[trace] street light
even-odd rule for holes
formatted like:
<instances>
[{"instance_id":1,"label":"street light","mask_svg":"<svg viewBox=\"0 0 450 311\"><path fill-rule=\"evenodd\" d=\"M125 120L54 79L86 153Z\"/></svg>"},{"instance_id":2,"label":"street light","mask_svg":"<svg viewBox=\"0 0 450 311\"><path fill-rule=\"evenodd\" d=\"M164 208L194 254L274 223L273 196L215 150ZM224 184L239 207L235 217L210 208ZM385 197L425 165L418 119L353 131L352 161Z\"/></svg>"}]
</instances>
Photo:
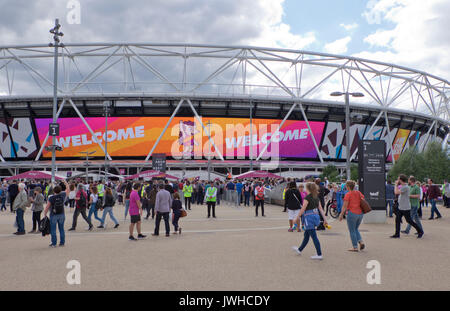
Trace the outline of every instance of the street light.
<instances>
[{"instance_id":1,"label":"street light","mask_svg":"<svg viewBox=\"0 0 450 311\"><path fill-rule=\"evenodd\" d=\"M105 101L103 104L105 119L105 165L105 185L107 184L108 180L108 156L107 158L108 152L107 146L108 138L108 118L110 105L109 101Z\"/></svg>"},{"instance_id":2,"label":"street light","mask_svg":"<svg viewBox=\"0 0 450 311\"><path fill-rule=\"evenodd\" d=\"M54 72L53 95L53 111L52 115L53 121L53 125L57 120L56 116L57 104L57 90L58 68L58 47L65 47L60 41L59 37L61 37L64 35L62 32L58 32L61 26L59 23L59 19L55 19L55 26L49 32L53 34L54 43L50 43L48 47L54 47ZM56 136L52 135L52 162L51 164L52 168L51 179L51 183L54 184L55 180L55 173L56 147L55 149L56 143Z\"/></svg>"},{"instance_id":3,"label":"street light","mask_svg":"<svg viewBox=\"0 0 450 311\"><path fill-rule=\"evenodd\" d=\"M353 93L347 92L333 92L329 95L334 96L340 96L344 95L345 97L345 110L346 132L346 144L347 148L346 157L346 176L347 180L351 180L350 158L351 157L350 152L350 136L351 138L350 131L350 112L349 99L350 95L354 97L364 97L364 94L357 92Z\"/></svg>"}]
</instances>

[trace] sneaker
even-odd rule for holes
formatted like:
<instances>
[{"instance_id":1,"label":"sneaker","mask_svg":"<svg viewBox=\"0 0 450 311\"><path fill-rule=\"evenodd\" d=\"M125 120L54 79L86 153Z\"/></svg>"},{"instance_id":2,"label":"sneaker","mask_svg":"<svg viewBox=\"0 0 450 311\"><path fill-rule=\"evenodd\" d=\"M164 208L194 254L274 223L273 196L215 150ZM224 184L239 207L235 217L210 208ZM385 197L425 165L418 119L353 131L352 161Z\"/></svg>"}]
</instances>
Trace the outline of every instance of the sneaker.
<instances>
[{"instance_id":1,"label":"sneaker","mask_svg":"<svg viewBox=\"0 0 450 311\"><path fill-rule=\"evenodd\" d=\"M159 236L159 234L157 234L153 233L152 236Z\"/></svg>"},{"instance_id":2,"label":"sneaker","mask_svg":"<svg viewBox=\"0 0 450 311\"><path fill-rule=\"evenodd\" d=\"M52 244L50 244L49 247L52 248L56 248L56 245Z\"/></svg>"},{"instance_id":3,"label":"sneaker","mask_svg":"<svg viewBox=\"0 0 450 311\"><path fill-rule=\"evenodd\" d=\"M93 227L93 225L91 225L90 227L89 225L88 231L92 231Z\"/></svg>"},{"instance_id":4,"label":"sneaker","mask_svg":"<svg viewBox=\"0 0 450 311\"><path fill-rule=\"evenodd\" d=\"M100 225L96 228L101 228L101 229L105 227L102 225Z\"/></svg>"},{"instance_id":5,"label":"sneaker","mask_svg":"<svg viewBox=\"0 0 450 311\"><path fill-rule=\"evenodd\" d=\"M67 231L75 231L77 229L73 228L71 228Z\"/></svg>"},{"instance_id":6,"label":"sneaker","mask_svg":"<svg viewBox=\"0 0 450 311\"><path fill-rule=\"evenodd\" d=\"M410 233L405 230L402 231L401 232L401 233L409 235L408 234Z\"/></svg>"},{"instance_id":7,"label":"sneaker","mask_svg":"<svg viewBox=\"0 0 450 311\"><path fill-rule=\"evenodd\" d=\"M168 237L171 235L169 234L164 235L167 237Z\"/></svg>"},{"instance_id":8,"label":"sneaker","mask_svg":"<svg viewBox=\"0 0 450 311\"><path fill-rule=\"evenodd\" d=\"M34 230L32 230L27 233L31 234L37 232Z\"/></svg>"},{"instance_id":9,"label":"sneaker","mask_svg":"<svg viewBox=\"0 0 450 311\"><path fill-rule=\"evenodd\" d=\"M129 241L137 241L136 237L135 239L134 237L135 236L129 236Z\"/></svg>"},{"instance_id":10,"label":"sneaker","mask_svg":"<svg viewBox=\"0 0 450 311\"><path fill-rule=\"evenodd\" d=\"M317 255L312 256L310 258L314 260L321 260L324 258L320 255L321 256Z\"/></svg>"},{"instance_id":11,"label":"sneaker","mask_svg":"<svg viewBox=\"0 0 450 311\"><path fill-rule=\"evenodd\" d=\"M64 244L59 244L60 247L64 247L66 245Z\"/></svg>"},{"instance_id":12,"label":"sneaker","mask_svg":"<svg viewBox=\"0 0 450 311\"><path fill-rule=\"evenodd\" d=\"M423 231L419 233L418 234L417 238L419 239L423 237L424 233Z\"/></svg>"},{"instance_id":13,"label":"sneaker","mask_svg":"<svg viewBox=\"0 0 450 311\"><path fill-rule=\"evenodd\" d=\"M116 224L114 227L114 229L118 228L119 226L119 224Z\"/></svg>"},{"instance_id":14,"label":"sneaker","mask_svg":"<svg viewBox=\"0 0 450 311\"><path fill-rule=\"evenodd\" d=\"M138 234L138 239L143 239L147 237L147 236L142 234Z\"/></svg>"},{"instance_id":15,"label":"sneaker","mask_svg":"<svg viewBox=\"0 0 450 311\"><path fill-rule=\"evenodd\" d=\"M390 236L390 238L400 238L400 236L398 235L394 235Z\"/></svg>"},{"instance_id":16,"label":"sneaker","mask_svg":"<svg viewBox=\"0 0 450 311\"><path fill-rule=\"evenodd\" d=\"M432 220L435 219L431 217L429 218L428 219L428 220Z\"/></svg>"},{"instance_id":17,"label":"sneaker","mask_svg":"<svg viewBox=\"0 0 450 311\"><path fill-rule=\"evenodd\" d=\"M292 246L292 250L294 251L299 255L301 255L301 253L298 248L297 246Z\"/></svg>"},{"instance_id":18,"label":"sneaker","mask_svg":"<svg viewBox=\"0 0 450 311\"><path fill-rule=\"evenodd\" d=\"M438 217L435 218L438 219L442 218L442 216L438 216Z\"/></svg>"},{"instance_id":19,"label":"sneaker","mask_svg":"<svg viewBox=\"0 0 450 311\"><path fill-rule=\"evenodd\" d=\"M294 231L293 228L289 228L288 231L289 232L293 232Z\"/></svg>"}]
</instances>

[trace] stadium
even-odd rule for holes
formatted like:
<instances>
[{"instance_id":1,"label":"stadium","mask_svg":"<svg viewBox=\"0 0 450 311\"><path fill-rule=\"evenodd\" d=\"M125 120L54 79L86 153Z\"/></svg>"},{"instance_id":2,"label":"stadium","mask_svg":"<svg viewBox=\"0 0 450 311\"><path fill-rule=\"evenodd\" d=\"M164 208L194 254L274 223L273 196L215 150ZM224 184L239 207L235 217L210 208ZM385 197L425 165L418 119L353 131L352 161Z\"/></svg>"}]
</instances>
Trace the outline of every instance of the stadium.
<instances>
[{"instance_id":1,"label":"stadium","mask_svg":"<svg viewBox=\"0 0 450 311\"><path fill-rule=\"evenodd\" d=\"M344 171L347 153L345 124L346 108L344 97L331 97L331 92L362 93L364 97L349 97L350 121L351 160L357 162L358 141L362 139L384 140L386 144L386 160L388 168L409 148L424 149L431 141L437 141L448 150L450 115L450 83L444 79L425 72L392 64L345 56L294 50L246 46L229 46L190 44L132 43L106 43L74 44L64 43L58 54L58 103L57 116L61 131L55 142L62 150L56 152L56 166L59 173L83 171L104 171L106 162L109 174L128 175L152 165L152 154L166 154L168 171L178 176L202 175L208 170L223 176L229 172L234 175L253 169L263 169L299 177L317 172L330 163ZM49 171L51 164L49 125L52 121L54 56L53 48L46 44L0 47L0 80L1 176L8 176L32 169ZM86 153L91 153L90 161L86 161Z\"/></svg>"}]
</instances>

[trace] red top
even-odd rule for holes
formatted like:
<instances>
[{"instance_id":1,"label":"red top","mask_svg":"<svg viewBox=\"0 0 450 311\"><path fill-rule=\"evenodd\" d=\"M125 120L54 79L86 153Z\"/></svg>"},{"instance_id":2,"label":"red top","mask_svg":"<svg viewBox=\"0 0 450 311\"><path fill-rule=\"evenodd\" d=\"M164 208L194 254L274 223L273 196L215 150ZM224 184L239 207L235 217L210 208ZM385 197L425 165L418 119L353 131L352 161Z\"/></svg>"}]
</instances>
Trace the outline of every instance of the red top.
<instances>
[{"instance_id":1,"label":"red top","mask_svg":"<svg viewBox=\"0 0 450 311\"><path fill-rule=\"evenodd\" d=\"M353 213L356 214L362 214L362 211L360 205L361 198L364 198L364 195L360 192L356 190L347 193L344 197L344 202L348 201L348 204L347 209Z\"/></svg>"}]
</instances>

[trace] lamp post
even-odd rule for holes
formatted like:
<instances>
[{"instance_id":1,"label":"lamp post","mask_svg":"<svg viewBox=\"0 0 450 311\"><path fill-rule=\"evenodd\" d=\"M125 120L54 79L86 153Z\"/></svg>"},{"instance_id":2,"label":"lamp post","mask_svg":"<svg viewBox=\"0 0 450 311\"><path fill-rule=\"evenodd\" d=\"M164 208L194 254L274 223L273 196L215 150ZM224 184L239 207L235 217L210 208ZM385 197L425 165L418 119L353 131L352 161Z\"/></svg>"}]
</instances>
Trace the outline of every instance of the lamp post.
<instances>
[{"instance_id":1,"label":"lamp post","mask_svg":"<svg viewBox=\"0 0 450 311\"><path fill-rule=\"evenodd\" d=\"M364 94L357 92L353 93L347 92L334 92L329 95L334 96L340 96L344 95L345 97L345 111L346 133L346 146L347 150L346 155L346 179L349 180L351 179L350 158L351 156L350 147L351 149L350 142L350 110L349 99L350 95L354 97L364 97Z\"/></svg>"},{"instance_id":2,"label":"lamp post","mask_svg":"<svg viewBox=\"0 0 450 311\"><path fill-rule=\"evenodd\" d=\"M108 139L108 119L110 103L107 101L105 101L103 105L105 118L105 165L104 163L105 169L105 185L107 184L108 180L108 151L107 147Z\"/></svg>"},{"instance_id":3,"label":"lamp post","mask_svg":"<svg viewBox=\"0 0 450 311\"><path fill-rule=\"evenodd\" d=\"M208 173L208 182L212 181L211 180L211 175L210 177L211 169L211 141L210 143L211 135L211 126L210 128L211 123L209 119L208 121L208 132L209 138L208 143L209 141L208 159L208 169L207 167Z\"/></svg>"},{"instance_id":4,"label":"lamp post","mask_svg":"<svg viewBox=\"0 0 450 311\"><path fill-rule=\"evenodd\" d=\"M59 37L61 37L64 35L62 32L58 32L61 26L59 23L59 19L55 19L55 26L49 32L53 34L54 43L50 43L49 46L54 48L54 72L53 95L53 109L52 113L53 125L57 120L56 116L57 106L57 91L58 69L58 48L64 46L60 41ZM51 148L52 154L51 171L52 169L51 176L51 183L54 184L55 180L55 164L56 156L56 136L52 134L52 144Z\"/></svg>"}]
</instances>

